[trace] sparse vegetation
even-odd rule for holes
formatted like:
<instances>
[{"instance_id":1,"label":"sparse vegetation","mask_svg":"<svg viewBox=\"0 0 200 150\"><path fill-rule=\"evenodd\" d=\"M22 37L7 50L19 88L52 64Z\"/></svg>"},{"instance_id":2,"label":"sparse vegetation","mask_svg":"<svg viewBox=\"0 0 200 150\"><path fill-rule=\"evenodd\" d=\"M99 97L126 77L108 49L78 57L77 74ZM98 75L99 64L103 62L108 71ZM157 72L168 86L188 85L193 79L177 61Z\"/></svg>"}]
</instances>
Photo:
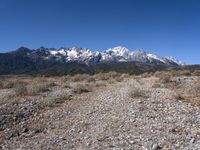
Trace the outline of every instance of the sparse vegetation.
<instances>
[{"instance_id":1,"label":"sparse vegetation","mask_svg":"<svg viewBox=\"0 0 200 150\"><path fill-rule=\"evenodd\" d=\"M49 107L54 107L65 102L66 101L71 99L71 95L67 94L68 93L64 93L56 97L51 97L46 100L41 101L37 104L40 109L43 109Z\"/></svg>"},{"instance_id":2,"label":"sparse vegetation","mask_svg":"<svg viewBox=\"0 0 200 150\"><path fill-rule=\"evenodd\" d=\"M146 91L143 89L139 87L136 87L135 85L131 85L133 86L130 86L129 93L128 93L131 98L147 98L150 96L147 95L147 91Z\"/></svg>"},{"instance_id":3,"label":"sparse vegetation","mask_svg":"<svg viewBox=\"0 0 200 150\"><path fill-rule=\"evenodd\" d=\"M90 85L86 83L78 83L73 86L73 91L75 94L79 94L86 93L92 91L91 85Z\"/></svg>"},{"instance_id":4,"label":"sparse vegetation","mask_svg":"<svg viewBox=\"0 0 200 150\"><path fill-rule=\"evenodd\" d=\"M78 74L76 75L75 75L70 78L71 82L75 82L86 81L90 80L91 76L87 74Z\"/></svg>"},{"instance_id":5,"label":"sparse vegetation","mask_svg":"<svg viewBox=\"0 0 200 150\"><path fill-rule=\"evenodd\" d=\"M164 74L160 77L159 82L162 84L166 84L170 82L171 78L170 74Z\"/></svg>"},{"instance_id":6,"label":"sparse vegetation","mask_svg":"<svg viewBox=\"0 0 200 150\"><path fill-rule=\"evenodd\" d=\"M0 81L0 89L3 89L4 88L3 83L4 82Z\"/></svg>"},{"instance_id":7,"label":"sparse vegetation","mask_svg":"<svg viewBox=\"0 0 200 150\"><path fill-rule=\"evenodd\" d=\"M17 96L24 96L28 94L27 88L25 84L26 83L20 82L16 82L15 85L15 92Z\"/></svg>"},{"instance_id":8,"label":"sparse vegetation","mask_svg":"<svg viewBox=\"0 0 200 150\"><path fill-rule=\"evenodd\" d=\"M28 94L31 95L36 95L40 93L43 93L49 91L49 88L54 86L57 84L53 83L43 82L45 83L36 83L28 86Z\"/></svg>"},{"instance_id":9,"label":"sparse vegetation","mask_svg":"<svg viewBox=\"0 0 200 150\"><path fill-rule=\"evenodd\" d=\"M183 95L179 93L176 93L175 95L175 99L178 100L184 100L185 99Z\"/></svg>"},{"instance_id":10,"label":"sparse vegetation","mask_svg":"<svg viewBox=\"0 0 200 150\"><path fill-rule=\"evenodd\" d=\"M90 119L90 115L95 117L91 117L90 122L95 121L96 116L99 117L104 113L111 113L105 116L107 117L117 113L115 112L126 113L128 107L130 113L134 110L138 112L138 117L146 123L143 117L151 119L156 118L159 123L159 117L163 117L163 114L171 116L172 113L176 113L177 108L183 108L183 111L179 111L179 113L191 111L193 105L200 106L200 78L197 70L190 73L186 72L171 71L167 72L162 71L154 73L148 73L144 75L134 76L114 72L108 73L101 73L93 75L80 74L75 76L53 77L12 77L4 79L0 81L0 92L2 92L0 99L1 111L4 116L1 118L0 129L0 134L8 136L8 133L4 132L6 128L9 129L9 135L12 135L11 140L19 136L23 139L23 135L27 134L27 139L29 139L29 134L34 135L39 132L53 128L57 130L59 121L64 119L63 125L66 126L65 124L71 126L71 121L77 121L67 115L73 114L79 119L83 114L78 115L72 111L82 109L78 104L82 102L87 106L87 119ZM137 123L132 115L126 115L133 123ZM46 129L47 123L50 123L50 128ZM179 117L176 116L172 119L174 120ZM109 107L108 104L115 104ZM86 112L84 109L80 112ZM101 110L97 107L100 105ZM44 127L41 130L40 126ZM84 101L86 98L88 102ZM91 99L95 101L90 102ZM120 114L120 117L124 115ZM160 122L161 125L164 122ZM77 125L75 128L79 128ZM187 113L181 114L186 115ZM17 129L17 134L15 129Z\"/></svg>"}]
</instances>

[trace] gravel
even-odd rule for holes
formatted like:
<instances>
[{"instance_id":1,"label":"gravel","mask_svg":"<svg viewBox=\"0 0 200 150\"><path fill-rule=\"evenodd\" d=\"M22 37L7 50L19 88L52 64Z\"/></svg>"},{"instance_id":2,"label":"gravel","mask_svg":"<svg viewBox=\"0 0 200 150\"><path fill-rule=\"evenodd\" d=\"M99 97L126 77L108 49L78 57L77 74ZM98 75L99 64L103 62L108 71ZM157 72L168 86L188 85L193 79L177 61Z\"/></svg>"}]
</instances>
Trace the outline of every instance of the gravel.
<instances>
[{"instance_id":1,"label":"gravel","mask_svg":"<svg viewBox=\"0 0 200 150\"><path fill-rule=\"evenodd\" d=\"M17 133L12 135L8 138L3 138L1 146L2 149L53 149L75 149L73 150L82 149L80 150L89 149L111 149L116 150L120 149L155 150L163 149L165 150L170 149L195 150L200 149L200 108L191 104L180 101L174 99L174 91L164 88L152 88L151 85L157 79L153 78L145 78L138 82L133 79L128 79L122 82L113 83L103 87L99 87L94 91L73 96L72 100L65 102L61 105L33 113L27 120L21 120L17 127L22 126L23 128ZM137 86L150 96L147 97L130 97L129 90L135 86ZM8 129L10 128L5 129L1 133L1 138L5 136ZM25 128L23 125L23 121L27 122Z\"/></svg>"}]
</instances>

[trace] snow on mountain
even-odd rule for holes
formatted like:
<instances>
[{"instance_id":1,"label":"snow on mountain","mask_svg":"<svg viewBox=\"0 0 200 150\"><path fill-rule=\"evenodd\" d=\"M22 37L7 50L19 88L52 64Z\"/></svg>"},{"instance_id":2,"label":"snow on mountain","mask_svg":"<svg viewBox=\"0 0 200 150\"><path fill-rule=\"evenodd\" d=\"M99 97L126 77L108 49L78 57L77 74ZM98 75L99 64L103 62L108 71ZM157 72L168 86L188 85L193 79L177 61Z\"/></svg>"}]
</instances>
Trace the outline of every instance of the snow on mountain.
<instances>
[{"instance_id":1,"label":"snow on mountain","mask_svg":"<svg viewBox=\"0 0 200 150\"><path fill-rule=\"evenodd\" d=\"M50 49L44 48L42 47L33 51L32 53L39 55L39 57L46 59L50 59L58 61L58 60L66 62L74 61L88 64L100 62L127 62L136 61L154 64L175 65L183 65L185 64L181 61L180 61L173 57L160 57L154 54L148 53L143 50L138 49L140 50L131 51L129 50L125 47L117 46L119 47L110 48L106 50L101 52L97 51L96 52L86 48L73 47L71 48Z\"/></svg>"},{"instance_id":2,"label":"snow on mountain","mask_svg":"<svg viewBox=\"0 0 200 150\"><path fill-rule=\"evenodd\" d=\"M149 53L147 55L149 59L153 59L158 60L164 63L166 63L163 59L153 54Z\"/></svg>"},{"instance_id":3,"label":"snow on mountain","mask_svg":"<svg viewBox=\"0 0 200 150\"><path fill-rule=\"evenodd\" d=\"M109 48L110 49L106 50L106 53L111 55L112 56L117 56L127 58L128 57L130 53L128 49L125 47L117 46L119 47Z\"/></svg>"},{"instance_id":4,"label":"snow on mountain","mask_svg":"<svg viewBox=\"0 0 200 150\"><path fill-rule=\"evenodd\" d=\"M184 62L177 59L171 56L167 57L169 56L165 57L166 59L171 60L171 61L176 63L180 65L186 65Z\"/></svg>"}]
</instances>

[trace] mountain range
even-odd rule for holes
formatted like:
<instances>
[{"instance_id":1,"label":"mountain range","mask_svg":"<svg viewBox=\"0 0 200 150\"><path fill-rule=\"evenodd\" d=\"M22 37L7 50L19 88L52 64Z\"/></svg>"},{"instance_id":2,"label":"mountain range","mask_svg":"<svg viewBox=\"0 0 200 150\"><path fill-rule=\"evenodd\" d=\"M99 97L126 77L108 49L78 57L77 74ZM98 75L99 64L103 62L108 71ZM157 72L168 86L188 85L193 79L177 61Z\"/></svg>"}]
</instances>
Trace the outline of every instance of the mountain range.
<instances>
[{"instance_id":1,"label":"mountain range","mask_svg":"<svg viewBox=\"0 0 200 150\"><path fill-rule=\"evenodd\" d=\"M139 64L137 69L142 70L150 70L153 68L161 68L178 67L186 65L182 62L173 57L160 57L154 54L146 52L140 49L131 51L125 47L118 46L118 47L111 48L103 51L94 51L87 48L71 47L73 48L47 48L41 47L36 49L32 49L21 47L14 51L5 53L0 53L0 74L28 74L26 73L32 74L36 73L55 74L69 74L78 72L83 73L92 73L102 71L109 71L108 67L112 70L118 66L122 67L120 70L124 68L136 70L134 66ZM131 68L127 66L133 66Z\"/></svg>"},{"instance_id":2,"label":"mountain range","mask_svg":"<svg viewBox=\"0 0 200 150\"><path fill-rule=\"evenodd\" d=\"M145 52L145 51L138 49L140 50L131 51L124 47L119 46L119 47L110 48L110 49L103 51L93 51L89 49L85 48L74 47L70 48L61 48L57 49L53 48L48 49L48 48L41 47L35 50L28 50L27 48L27 56L33 57L31 56L39 57L42 59L54 61L59 61L64 63L69 62L77 62L84 63L90 65L91 63L108 62L131 62L135 61L148 63L152 64L175 65L184 65L184 63L172 57L159 57L153 54ZM19 48L22 49L24 48Z\"/></svg>"}]
</instances>

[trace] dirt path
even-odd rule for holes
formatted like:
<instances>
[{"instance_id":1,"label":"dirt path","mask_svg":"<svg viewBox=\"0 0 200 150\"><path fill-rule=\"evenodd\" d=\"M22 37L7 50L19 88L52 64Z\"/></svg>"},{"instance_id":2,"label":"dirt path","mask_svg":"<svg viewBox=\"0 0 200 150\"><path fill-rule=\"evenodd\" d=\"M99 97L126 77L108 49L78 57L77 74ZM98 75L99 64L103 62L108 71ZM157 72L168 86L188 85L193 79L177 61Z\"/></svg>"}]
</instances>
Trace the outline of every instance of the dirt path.
<instances>
[{"instance_id":1,"label":"dirt path","mask_svg":"<svg viewBox=\"0 0 200 150\"><path fill-rule=\"evenodd\" d=\"M29 132L19 137L13 138L6 142L4 149L78 149L82 150L89 149L142 149L146 150L155 149L196 149L200 148L200 109L189 104L173 100L173 92L166 89L158 88L151 88L152 78L147 79L142 79L140 82L130 79L126 81L112 84L89 93L86 93L79 95L72 100L65 103L60 106L45 111L30 120L31 123L35 122L34 128L43 128L42 132L32 135ZM131 98L129 95L129 91L132 84L136 84L150 94L149 98Z\"/></svg>"}]
</instances>

